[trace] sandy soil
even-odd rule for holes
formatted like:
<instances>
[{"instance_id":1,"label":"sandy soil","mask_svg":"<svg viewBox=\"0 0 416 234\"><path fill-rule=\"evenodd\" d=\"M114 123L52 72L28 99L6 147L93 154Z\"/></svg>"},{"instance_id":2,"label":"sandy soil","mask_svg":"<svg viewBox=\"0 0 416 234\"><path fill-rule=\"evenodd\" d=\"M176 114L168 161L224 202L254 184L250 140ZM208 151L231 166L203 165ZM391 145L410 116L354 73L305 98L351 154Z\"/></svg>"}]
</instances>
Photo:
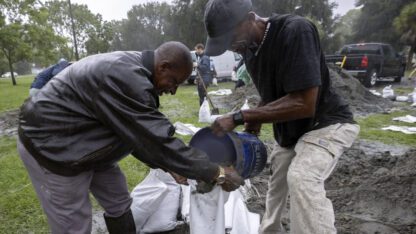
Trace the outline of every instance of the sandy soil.
<instances>
[{"instance_id":1,"label":"sandy soil","mask_svg":"<svg viewBox=\"0 0 416 234\"><path fill-rule=\"evenodd\" d=\"M416 148L401 146L393 146L371 141L357 140L351 148L344 153L332 175L326 182L327 195L333 202L336 215L336 226L339 233L393 234L397 233L416 234ZM358 80L345 73L338 73L331 69L330 73L335 91L343 96L356 116L367 116L374 113L387 113L395 109L410 109L409 105L405 105L375 96L362 86ZM216 104L223 108L234 109L241 107L246 95L251 106L255 106L258 101L255 90L249 86L235 91L231 97L214 97ZM261 197L253 197L248 202L249 209L262 215L264 211L264 205L267 188L267 183L270 171L267 167L260 175L252 179L253 184L260 193ZM373 88L380 92L385 85L391 85L395 88L413 85L411 81L403 80L400 84L383 82ZM290 222L287 211L283 216L282 223L288 231ZM287 209L290 205L288 200Z\"/></svg>"}]
</instances>

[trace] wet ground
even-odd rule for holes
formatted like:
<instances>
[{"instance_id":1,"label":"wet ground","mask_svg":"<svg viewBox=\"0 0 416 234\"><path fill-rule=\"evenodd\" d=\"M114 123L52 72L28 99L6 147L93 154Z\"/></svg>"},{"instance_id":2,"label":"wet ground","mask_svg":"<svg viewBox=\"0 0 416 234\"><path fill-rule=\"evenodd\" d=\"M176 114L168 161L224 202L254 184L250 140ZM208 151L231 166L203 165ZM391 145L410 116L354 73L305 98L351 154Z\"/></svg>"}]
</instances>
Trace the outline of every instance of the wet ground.
<instances>
[{"instance_id":1,"label":"wet ground","mask_svg":"<svg viewBox=\"0 0 416 234\"><path fill-rule=\"evenodd\" d=\"M370 141L359 140L347 151L343 155L333 173L326 183L327 197L333 201L336 218L336 226L339 233L363 233L370 234L416 233L416 150L405 146L392 146ZM257 213L263 214L265 197L269 172L268 167L261 175L253 179L252 183L263 196L251 198L248 203L249 209ZM289 230L288 212L283 217L283 224ZM291 207L288 201L287 208Z\"/></svg>"},{"instance_id":2,"label":"wet ground","mask_svg":"<svg viewBox=\"0 0 416 234\"><path fill-rule=\"evenodd\" d=\"M399 233L408 234L416 233L416 147L388 145L373 141L357 140L351 148L344 153L330 178L326 182L327 196L332 200L336 215L336 225L338 233L393 234ZM366 89L355 79L350 77L346 74L340 74L330 71L336 92L340 93L350 104L352 110L356 116L367 116L374 113L387 113L394 109L410 109L409 105L405 105L375 96ZM252 86L236 90L233 95L225 97L213 96L213 100L217 107L230 110L239 108L247 97L251 106L255 106L259 100L257 93ZM263 214L269 169L267 167L260 175L252 179L252 183L259 192L261 196L249 199L248 206L251 211ZM0 136L16 136L17 127L18 111L11 111L0 114ZM93 233L106 233L101 211L94 211L93 222ZM392 84L393 88L414 86L414 81L404 80L399 84ZM188 233L187 228L183 226L171 233L183 234ZM286 212L283 217L283 224L288 230L290 221ZM380 92L383 87L392 83L382 83L374 88Z\"/></svg>"},{"instance_id":3,"label":"wet ground","mask_svg":"<svg viewBox=\"0 0 416 234\"><path fill-rule=\"evenodd\" d=\"M416 233L416 147L393 145L388 145L378 142L362 140L357 140L351 148L344 153L330 178L326 182L327 196L332 200L336 216L336 225L338 233L365 234L394 234L398 233L409 234ZM344 73L338 73L332 70L330 74L336 92L342 95L349 104L351 109L356 117L364 117L376 113L388 113L394 110L411 110L410 104L395 102L374 95L361 85L359 81ZM251 87L246 87L238 90L230 97L214 97L215 103L223 108L234 109L239 108L247 96L251 106L255 106L258 101L255 90ZM268 178L271 172L267 167L260 175L252 179L252 183L260 193L260 197L254 197L249 200L247 205L251 211L263 215ZM387 85L392 85L392 89L414 87L414 80L403 79L402 83L381 82L372 88L380 92ZM289 230L290 221L286 211L282 221L286 229ZM289 201L286 208L290 207Z\"/></svg>"}]
</instances>

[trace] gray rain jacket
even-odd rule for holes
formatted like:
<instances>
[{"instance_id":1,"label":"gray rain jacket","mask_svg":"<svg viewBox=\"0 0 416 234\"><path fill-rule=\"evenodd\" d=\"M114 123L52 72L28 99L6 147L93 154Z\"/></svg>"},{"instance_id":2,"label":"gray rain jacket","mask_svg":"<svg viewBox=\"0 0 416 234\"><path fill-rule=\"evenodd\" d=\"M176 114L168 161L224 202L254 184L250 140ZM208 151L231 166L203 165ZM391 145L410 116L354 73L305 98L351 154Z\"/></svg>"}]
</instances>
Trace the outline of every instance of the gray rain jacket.
<instances>
[{"instance_id":1,"label":"gray rain jacket","mask_svg":"<svg viewBox=\"0 0 416 234\"><path fill-rule=\"evenodd\" d=\"M185 145L182 141L173 137L174 128L167 118L158 109L160 103L152 82L154 53L150 51L143 52L115 52L90 56L75 63L57 75L49 82L34 96L30 98L23 104L19 118L19 138L27 149L42 166L56 174L71 176L87 170L100 170L110 167L119 160L131 153L138 159L152 167L170 170L191 179L199 179L208 182L214 178L218 170L217 165L208 161L207 155L203 152Z\"/></svg>"}]
</instances>

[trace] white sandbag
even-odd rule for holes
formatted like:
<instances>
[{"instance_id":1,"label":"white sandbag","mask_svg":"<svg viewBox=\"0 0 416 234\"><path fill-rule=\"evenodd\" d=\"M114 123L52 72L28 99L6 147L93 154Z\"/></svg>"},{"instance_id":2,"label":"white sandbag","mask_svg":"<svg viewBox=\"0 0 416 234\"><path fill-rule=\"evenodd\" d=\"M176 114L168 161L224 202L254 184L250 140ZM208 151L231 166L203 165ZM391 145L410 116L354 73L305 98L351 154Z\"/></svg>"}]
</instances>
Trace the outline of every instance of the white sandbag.
<instances>
[{"instance_id":1,"label":"white sandbag","mask_svg":"<svg viewBox=\"0 0 416 234\"><path fill-rule=\"evenodd\" d=\"M181 185L181 213L182 219L184 222L189 224L190 220L190 188L193 181L188 179L188 186L184 185Z\"/></svg>"},{"instance_id":2,"label":"white sandbag","mask_svg":"<svg viewBox=\"0 0 416 234\"><path fill-rule=\"evenodd\" d=\"M386 127L382 128L382 130L387 130L401 132L407 134L416 134L416 127L402 126L398 126L393 125Z\"/></svg>"},{"instance_id":3,"label":"white sandbag","mask_svg":"<svg viewBox=\"0 0 416 234\"><path fill-rule=\"evenodd\" d=\"M191 185L190 202L190 234L208 234L225 233L224 205L228 198L229 193L224 191L220 186L215 186L211 192L203 194L197 193L196 190L195 185Z\"/></svg>"},{"instance_id":4,"label":"white sandbag","mask_svg":"<svg viewBox=\"0 0 416 234\"><path fill-rule=\"evenodd\" d=\"M386 86L383 90L382 93L382 97L385 98L390 98L394 97L394 91L391 87L391 85L388 85L390 86Z\"/></svg>"},{"instance_id":5,"label":"white sandbag","mask_svg":"<svg viewBox=\"0 0 416 234\"><path fill-rule=\"evenodd\" d=\"M202 128L195 127L194 125L190 124L185 124L181 122L175 122L174 125L175 129L175 133L179 134L180 135L193 135Z\"/></svg>"},{"instance_id":6,"label":"white sandbag","mask_svg":"<svg viewBox=\"0 0 416 234\"><path fill-rule=\"evenodd\" d=\"M214 86L218 86L218 83L217 78L214 77L212 81L212 83Z\"/></svg>"},{"instance_id":7,"label":"white sandbag","mask_svg":"<svg viewBox=\"0 0 416 234\"><path fill-rule=\"evenodd\" d=\"M395 101L402 102L408 102L409 98L408 96L397 96L395 100Z\"/></svg>"},{"instance_id":8,"label":"white sandbag","mask_svg":"<svg viewBox=\"0 0 416 234\"><path fill-rule=\"evenodd\" d=\"M143 226L149 217L158 209L161 202L168 192L168 186L159 179L156 175L156 171L151 169L149 173L144 180L135 187L131 193L132 200L131 209L136 226L136 230L141 230Z\"/></svg>"},{"instance_id":9,"label":"white sandbag","mask_svg":"<svg viewBox=\"0 0 416 234\"><path fill-rule=\"evenodd\" d=\"M243 105L240 109L241 110L245 110L250 109L250 106L248 105L248 101L246 98L245 101Z\"/></svg>"},{"instance_id":10,"label":"white sandbag","mask_svg":"<svg viewBox=\"0 0 416 234\"><path fill-rule=\"evenodd\" d=\"M383 95L376 90L369 90L373 95L377 96L381 96Z\"/></svg>"},{"instance_id":11,"label":"white sandbag","mask_svg":"<svg viewBox=\"0 0 416 234\"><path fill-rule=\"evenodd\" d=\"M230 193L227 203L225 205L225 227L229 232L231 234L257 234L260 224L260 218L259 214L249 212L244 202L244 198L242 194L239 189Z\"/></svg>"},{"instance_id":12,"label":"white sandbag","mask_svg":"<svg viewBox=\"0 0 416 234\"><path fill-rule=\"evenodd\" d=\"M416 123L416 117L411 115L405 115L407 116L396 117L392 119L395 121L397 121L409 123Z\"/></svg>"},{"instance_id":13,"label":"white sandbag","mask_svg":"<svg viewBox=\"0 0 416 234\"><path fill-rule=\"evenodd\" d=\"M209 193L201 194L195 192L195 186L196 182L188 180L190 187L182 186L183 201L182 206L182 216L186 222L188 221L190 228L191 234L201 234L224 233L226 229L230 231L231 234L257 234L260 223L260 216L257 214L249 212L244 202L244 198L241 192L240 188L230 193L224 191L221 187L217 186Z\"/></svg>"},{"instance_id":14,"label":"white sandbag","mask_svg":"<svg viewBox=\"0 0 416 234\"><path fill-rule=\"evenodd\" d=\"M221 89L217 90L208 92L209 95L226 96L232 94L232 90L230 89Z\"/></svg>"},{"instance_id":15,"label":"white sandbag","mask_svg":"<svg viewBox=\"0 0 416 234\"><path fill-rule=\"evenodd\" d=\"M141 229L140 233L148 233L163 232L173 230L177 225L177 216L179 209L180 190L180 186L169 173L167 173L159 169L157 169L156 175L160 181L162 181L167 187L167 191L164 196L155 212L149 217Z\"/></svg>"},{"instance_id":16,"label":"white sandbag","mask_svg":"<svg viewBox=\"0 0 416 234\"><path fill-rule=\"evenodd\" d=\"M202 123L210 123L210 116L211 116L209 104L206 98L205 96L203 103L200 107L199 112L199 122Z\"/></svg>"},{"instance_id":17,"label":"white sandbag","mask_svg":"<svg viewBox=\"0 0 416 234\"><path fill-rule=\"evenodd\" d=\"M413 104L412 106L416 105L416 88L415 88L412 94L412 98Z\"/></svg>"}]
</instances>

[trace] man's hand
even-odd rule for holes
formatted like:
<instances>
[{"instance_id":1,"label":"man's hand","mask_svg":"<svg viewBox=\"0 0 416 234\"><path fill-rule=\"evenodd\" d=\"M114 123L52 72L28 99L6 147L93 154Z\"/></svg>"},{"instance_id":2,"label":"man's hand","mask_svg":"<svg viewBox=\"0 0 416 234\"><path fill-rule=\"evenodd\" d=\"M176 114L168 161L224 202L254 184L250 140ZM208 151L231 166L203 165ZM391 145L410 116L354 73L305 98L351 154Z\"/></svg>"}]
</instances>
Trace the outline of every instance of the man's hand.
<instances>
[{"instance_id":1,"label":"man's hand","mask_svg":"<svg viewBox=\"0 0 416 234\"><path fill-rule=\"evenodd\" d=\"M227 114L217 118L211 126L212 132L217 135L221 136L228 132L232 131L236 126L234 123L232 114Z\"/></svg>"},{"instance_id":2,"label":"man's hand","mask_svg":"<svg viewBox=\"0 0 416 234\"><path fill-rule=\"evenodd\" d=\"M222 188L224 190L228 192L234 191L242 185L244 185L244 180L237 172L233 167L224 167L225 177L225 182L220 185Z\"/></svg>"},{"instance_id":3,"label":"man's hand","mask_svg":"<svg viewBox=\"0 0 416 234\"><path fill-rule=\"evenodd\" d=\"M187 178L180 175L171 171L169 171L169 172L178 184L188 185Z\"/></svg>"},{"instance_id":4,"label":"man's hand","mask_svg":"<svg viewBox=\"0 0 416 234\"><path fill-rule=\"evenodd\" d=\"M223 190L229 192L236 190L239 186L244 185L244 180L237 172L233 167L222 167L224 170L224 180L220 185L218 179L220 175L220 171L219 173L216 177L213 182L209 183L202 181L197 181L196 190L198 193L202 193L202 194L210 192L213 190L216 184L222 187Z\"/></svg>"},{"instance_id":5,"label":"man's hand","mask_svg":"<svg viewBox=\"0 0 416 234\"><path fill-rule=\"evenodd\" d=\"M245 132L258 136L260 135L260 133L262 125L261 123L248 123L246 122L244 126L244 132Z\"/></svg>"}]
</instances>

